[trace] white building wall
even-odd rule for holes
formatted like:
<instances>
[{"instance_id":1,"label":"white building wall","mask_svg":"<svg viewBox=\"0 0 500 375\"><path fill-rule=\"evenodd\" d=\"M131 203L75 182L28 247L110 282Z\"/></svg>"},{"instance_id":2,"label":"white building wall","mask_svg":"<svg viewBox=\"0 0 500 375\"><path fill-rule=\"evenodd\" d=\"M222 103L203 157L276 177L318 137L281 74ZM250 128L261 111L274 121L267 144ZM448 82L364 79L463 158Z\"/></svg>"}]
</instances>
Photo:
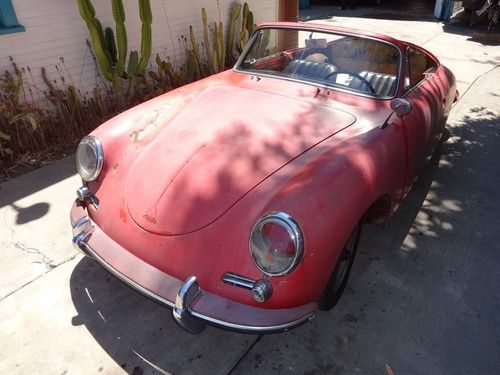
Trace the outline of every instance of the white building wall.
<instances>
[{"instance_id":1,"label":"white building wall","mask_svg":"<svg viewBox=\"0 0 500 375\"><path fill-rule=\"evenodd\" d=\"M91 92L96 85L97 70L85 42L89 37L88 31L78 12L76 0L13 0L13 4L19 23L26 28L25 32L4 35L0 35L0 74L7 69L12 72L11 55L19 68L30 68L31 74L26 74L25 79L35 92L39 89L47 90L42 80L40 70L45 67L50 79L60 81L56 66L62 71L69 81L83 92ZM192 24L196 31L198 43L203 40L201 14L201 8L206 7L209 23L220 20L227 24L233 0L151 0L153 19L152 28L153 34L152 63L157 52L165 60L168 55L173 63L183 61L185 49L184 43L180 46L178 41L183 35L189 38L189 25ZM126 16L126 24L128 36L128 49L140 51L141 25L137 1L133 0L123 0ZM257 23L276 20L278 16L278 0L247 0ZM92 0L97 16L104 28L108 26L114 28L110 0ZM59 59L64 58L64 65Z\"/></svg>"}]
</instances>

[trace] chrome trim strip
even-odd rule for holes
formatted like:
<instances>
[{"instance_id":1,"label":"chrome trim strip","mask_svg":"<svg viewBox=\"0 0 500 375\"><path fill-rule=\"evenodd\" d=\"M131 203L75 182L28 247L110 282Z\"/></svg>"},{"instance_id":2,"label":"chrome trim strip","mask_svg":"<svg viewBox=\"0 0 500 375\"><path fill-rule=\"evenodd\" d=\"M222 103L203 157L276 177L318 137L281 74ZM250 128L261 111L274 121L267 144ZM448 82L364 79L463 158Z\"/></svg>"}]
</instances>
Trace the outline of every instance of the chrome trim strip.
<instances>
[{"instance_id":1,"label":"chrome trim strip","mask_svg":"<svg viewBox=\"0 0 500 375\"><path fill-rule=\"evenodd\" d=\"M75 249L82 253L84 255L89 255L84 251L86 250L83 250L81 245L85 243L84 241L87 239L90 234L90 231L83 231L73 237L72 242Z\"/></svg>"},{"instance_id":2,"label":"chrome trim strip","mask_svg":"<svg viewBox=\"0 0 500 375\"><path fill-rule=\"evenodd\" d=\"M73 235L79 234L82 231L81 228L83 226L89 222L89 220L88 216L82 216L74 223L72 223Z\"/></svg>"},{"instance_id":3,"label":"chrome trim strip","mask_svg":"<svg viewBox=\"0 0 500 375\"><path fill-rule=\"evenodd\" d=\"M86 253L88 255L95 260L108 271L120 280L131 287L135 289L149 298L155 301L159 302L168 306L172 308L174 307L174 303L155 294L135 282L116 270L112 267L103 259L85 242L80 242L80 245Z\"/></svg>"},{"instance_id":4,"label":"chrome trim strip","mask_svg":"<svg viewBox=\"0 0 500 375\"><path fill-rule=\"evenodd\" d=\"M224 274L222 281L227 284L238 287L251 290L254 286L256 282L257 281L233 273L228 272Z\"/></svg>"},{"instance_id":5,"label":"chrome trim strip","mask_svg":"<svg viewBox=\"0 0 500 375\"><path fill-rule=\"evenodd\" d=\"M203 315L189 309L192 315L199 318L204 320L211 324L218 326L237 331L241 331L251 333L270 333L284 331L293 328L313 319L316 313L312 312L301 318L295 321L289 322L284 324L272 326L248 326L230 322L224 321L214 318Z\"/></svg>"},{"instance_id":6,"label":"chrome trim strip","mask_svg":"<svg viewBox=\"0 0 500 375\"><path fill-rule=\"evenodd\" d=\"M201 333L205 328L205 323L201 320L195 317L190 313L189 308L190 304L201 295L201 290L198 285L197 280L195 276L190 276L181 287L177 294L175 304L173 308L173 317L178 324L189 332L195 334Z\"/></svg>"},{"instance_id":7,"label":"chrome trim strip","mask_svg":"<svg viewBox=\"0 0 500 375\"><path fill-rule=\"evenodd\" d=\"M216 318L210 317L192 310L190 307L186 307L188 312L195 317L203 320L210 324L231 330L250 333L269 333L283 331L287 330L302 324L314 318L316 314L313 312L309 313L303 317L294 321L283 324L271 326L250 326L224 321ZM85 242L80 242L79 246L83 247L83 251L98 262L102 266L121 281L143 294L147 297L155 301L173 308L175 304L155 294L135 282L119 272L112 267L106 262Z\"/></svg>"}]
</instances>

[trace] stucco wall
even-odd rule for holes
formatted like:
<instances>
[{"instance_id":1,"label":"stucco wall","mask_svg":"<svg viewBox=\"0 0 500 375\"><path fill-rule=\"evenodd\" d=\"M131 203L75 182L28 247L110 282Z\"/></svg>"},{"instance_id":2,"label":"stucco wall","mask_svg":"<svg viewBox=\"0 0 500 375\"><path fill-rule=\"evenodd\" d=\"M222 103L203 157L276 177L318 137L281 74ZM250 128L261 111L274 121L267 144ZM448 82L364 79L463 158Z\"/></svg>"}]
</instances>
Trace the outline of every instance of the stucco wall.
<instances>
[{"instance_id":1,"label":"stucco wall","mask_svg":"<svg viewBox=\"0 0 500 375\"><path fill-rule=\"evenodd\" d=\"M96 82L96 68L85 42L89 37L87 28L80 17L75 0L12 0L19 23L26 28L25 32L6 35L0 35L0 72L6 69L13 70L8 56L12 56L19 67L30 67L33 79L27 75L27 82L44 90L45 87L41 80L40 68L45 67L50 79L58 79L56 64L67 75L71 76L71 82L83 92L92 90ZM163 58L170 57L172 62L182 61L185 49L184 44L180 45L178 41L181 35L188 36L190 23L194 26L198 37L198 42L202 41L201 7L205 7L210 22L221 20L226 24L233 1L227 0L151 0L153 16L153 42L152 61L157 52ZM129 50L140 50L140 22L137 1L131 0L124 0ZM256 23L275 20L278 12L278 0L247 0L254 14ZM92 0L97 14L104 27L110 26L114 29L110 0ZM64 57L64 64L59 60Z\"/></svg>"}]
</instances>

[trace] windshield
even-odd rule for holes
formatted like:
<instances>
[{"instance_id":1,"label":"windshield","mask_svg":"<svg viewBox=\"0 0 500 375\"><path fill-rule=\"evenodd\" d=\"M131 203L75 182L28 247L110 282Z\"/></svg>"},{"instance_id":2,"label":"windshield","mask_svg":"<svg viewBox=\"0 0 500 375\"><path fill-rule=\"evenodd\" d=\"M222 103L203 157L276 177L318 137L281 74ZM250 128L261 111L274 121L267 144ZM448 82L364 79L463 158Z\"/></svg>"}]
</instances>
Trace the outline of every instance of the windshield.
<instances>
[{"instance_id":1,"label":"windshield","mask_svg":"<svg viewBox=\"0 0 500 375\"><path fill-rule=\"evenodd\" d=\"M395 96L398 85L398 69L400 65L400 54L398 49L393 45L377 40L355 36L295 29L275 28L259 29L252 41L248 51L237 66L238 70L253 73L263 74L308 82L334 88L340 88L363 94L381 98L389 98Z\"/></svg>"}]
</instances>

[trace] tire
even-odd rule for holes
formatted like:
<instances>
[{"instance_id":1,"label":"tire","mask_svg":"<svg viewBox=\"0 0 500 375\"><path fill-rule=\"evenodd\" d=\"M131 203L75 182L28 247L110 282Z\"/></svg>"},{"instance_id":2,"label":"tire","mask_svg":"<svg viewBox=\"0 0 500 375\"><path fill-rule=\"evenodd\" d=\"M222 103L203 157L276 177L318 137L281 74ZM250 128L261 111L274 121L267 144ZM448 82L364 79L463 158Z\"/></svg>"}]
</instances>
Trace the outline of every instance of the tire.
<instances>
[{"instance_id":1,"label":"tire","mask_svg":"<svg viewBox=\"0 0 500 375\"><path fill-rule=\"evenodd\" d=\"M358 224L351 233L340 255L323 293L318 301L320 310L327 311L331 310L338 302L346 286L350 272L352 267L359 243L361 232L361 224Z\"/></svg>"},{"instance_id":2,"label":"tire","mask_svg":"<svg viewBox=\"0 0 500 375\"><path fill-rule=\"evenodd\" d=\"M445 127L441 135L439 142L442 144L447 142L450 137L450 131L446 128Z\"/></svg>"}]
</instances>

